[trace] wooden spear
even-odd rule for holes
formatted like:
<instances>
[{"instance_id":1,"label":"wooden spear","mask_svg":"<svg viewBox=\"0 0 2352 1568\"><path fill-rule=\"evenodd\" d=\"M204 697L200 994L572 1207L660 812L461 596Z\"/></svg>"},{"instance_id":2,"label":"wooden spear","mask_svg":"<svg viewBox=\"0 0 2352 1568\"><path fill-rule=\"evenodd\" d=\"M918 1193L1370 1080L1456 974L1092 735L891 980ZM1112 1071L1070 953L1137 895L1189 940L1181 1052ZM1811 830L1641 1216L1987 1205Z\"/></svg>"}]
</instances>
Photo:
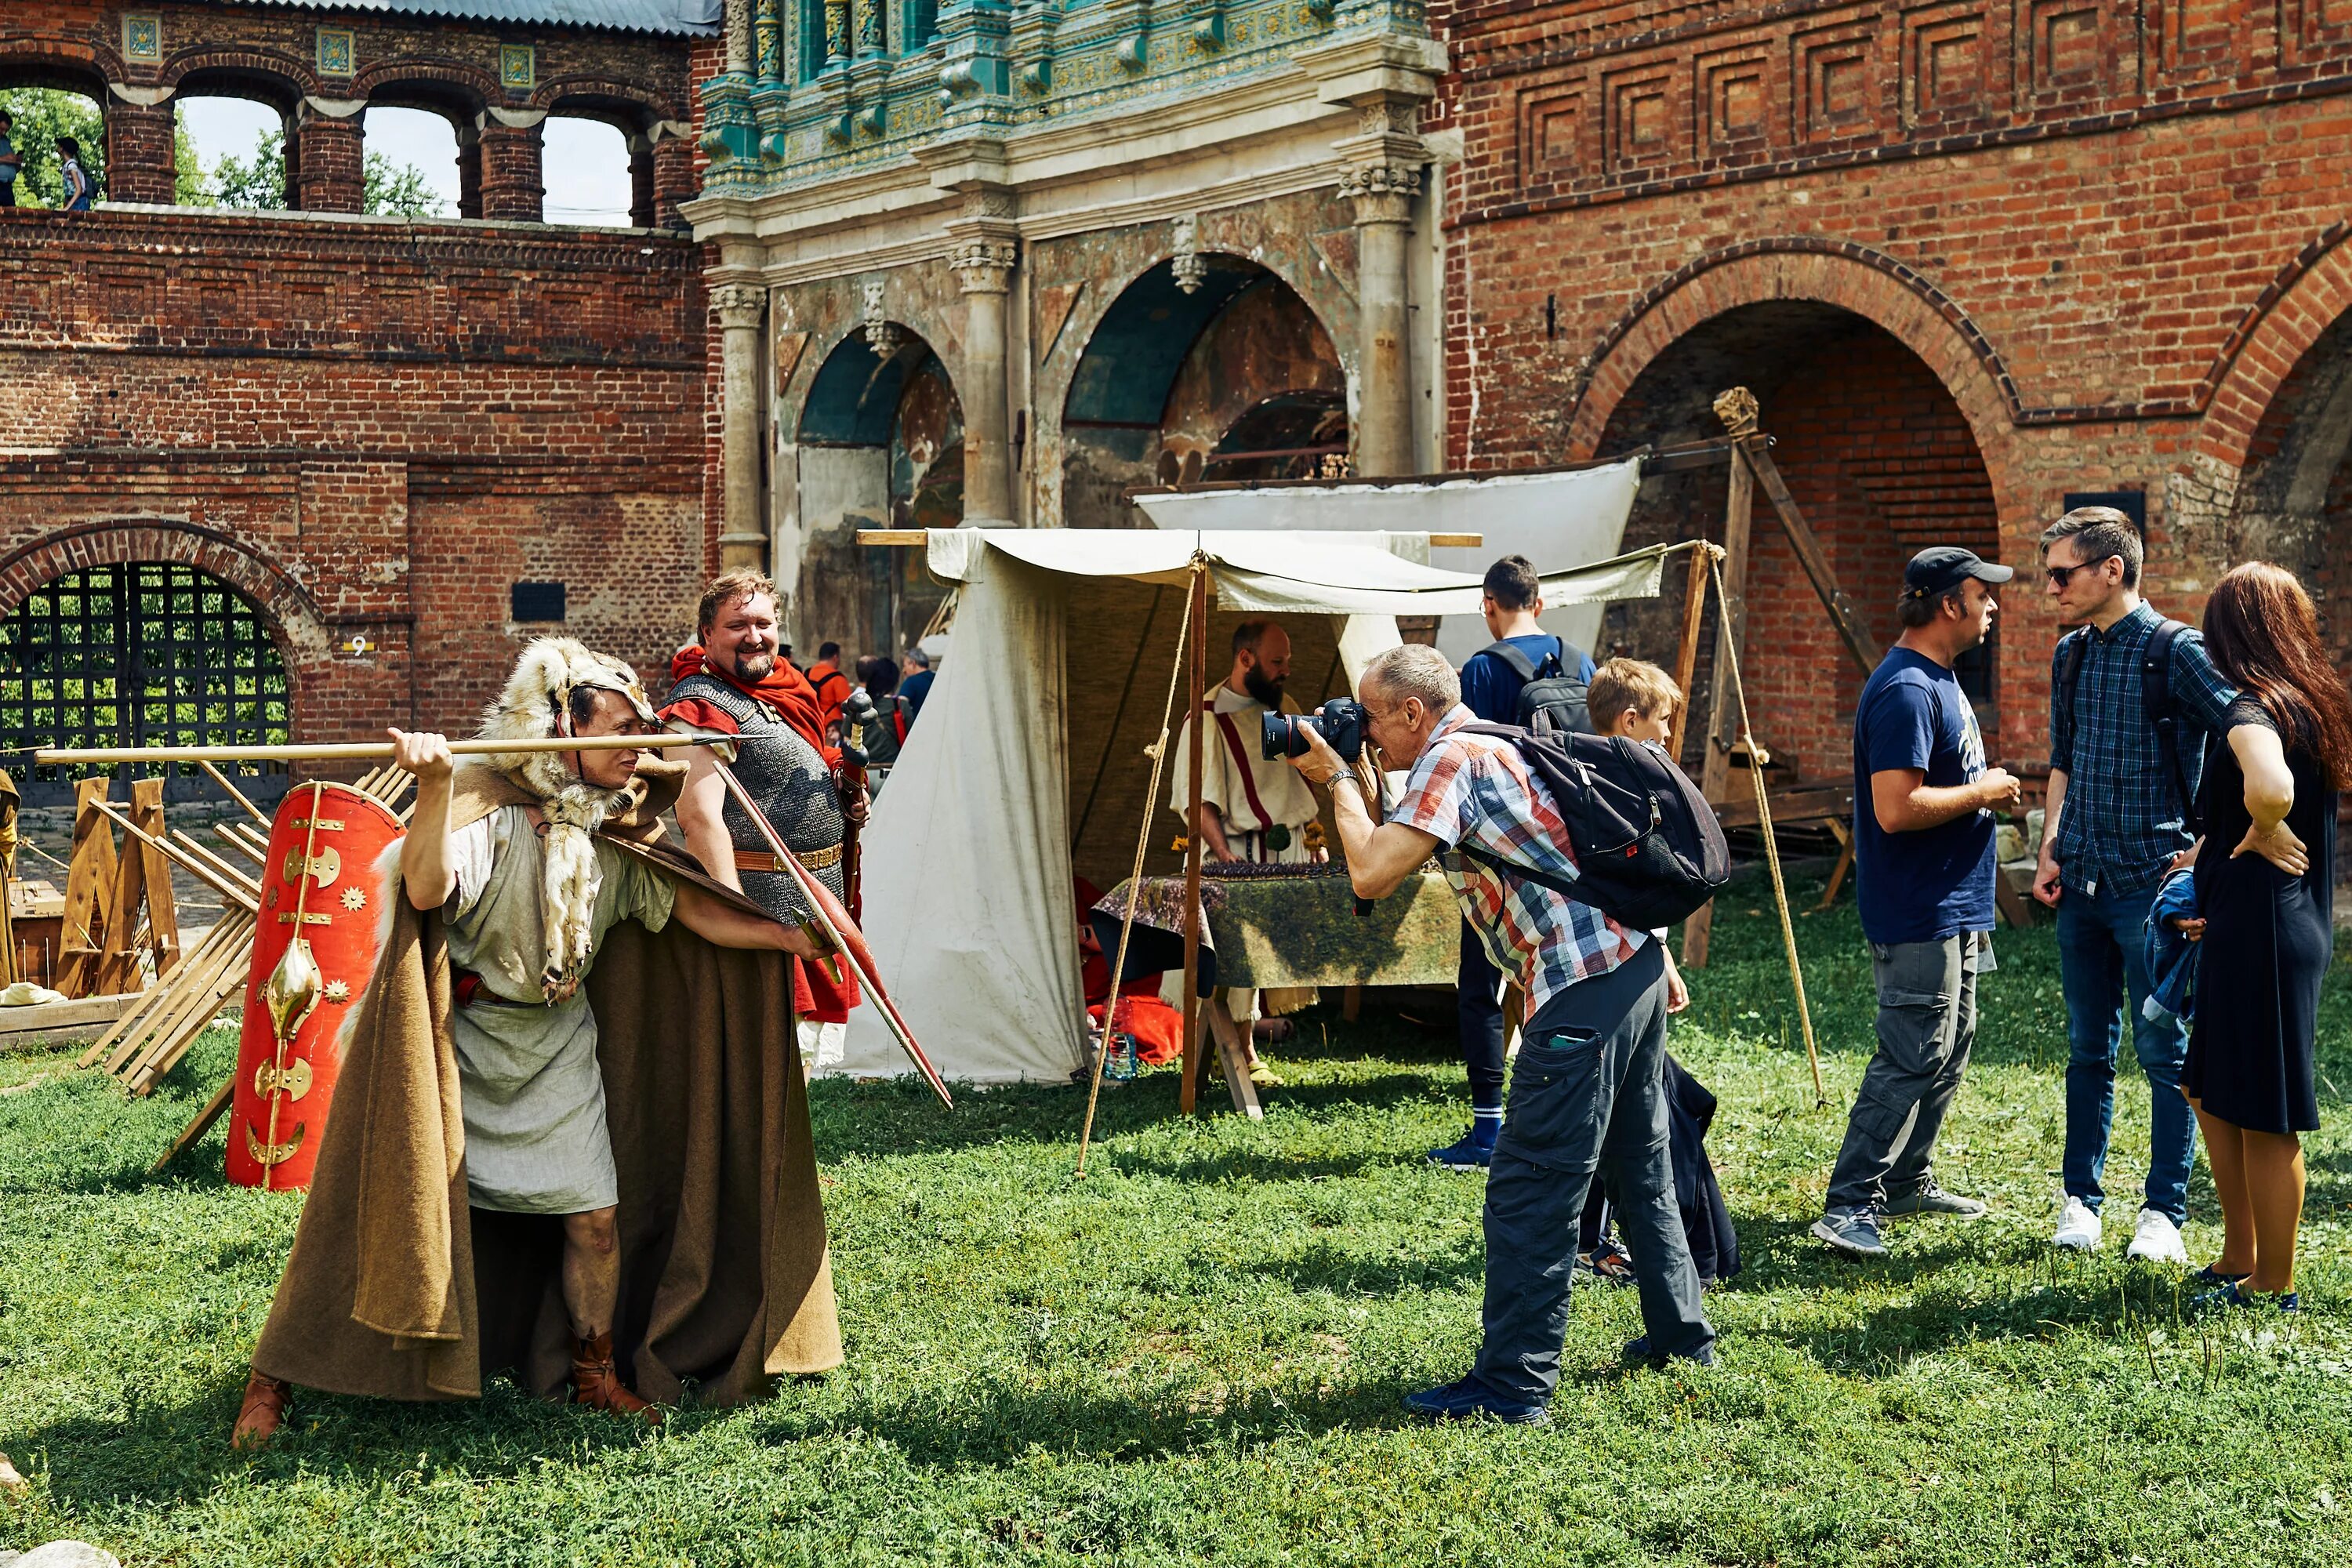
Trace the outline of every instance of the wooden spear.
<instances>
[{"instance_id":1,"label":"wooden spear","mask_svg":"<svg viewBox=\"0 0 2352 1568\"><path fill-rule=\"evenodd\" d=\"M273 762L297 763L349 760L390 760L395 753L392 742L230 746L190 746L140 748L43 749L34 754L38 765L190 763ZM664 732L508 740L467 739L448 742L449 752L455 756L621 750L647 750L731 741L735 737Z\"/></svg>"}]
</instances>

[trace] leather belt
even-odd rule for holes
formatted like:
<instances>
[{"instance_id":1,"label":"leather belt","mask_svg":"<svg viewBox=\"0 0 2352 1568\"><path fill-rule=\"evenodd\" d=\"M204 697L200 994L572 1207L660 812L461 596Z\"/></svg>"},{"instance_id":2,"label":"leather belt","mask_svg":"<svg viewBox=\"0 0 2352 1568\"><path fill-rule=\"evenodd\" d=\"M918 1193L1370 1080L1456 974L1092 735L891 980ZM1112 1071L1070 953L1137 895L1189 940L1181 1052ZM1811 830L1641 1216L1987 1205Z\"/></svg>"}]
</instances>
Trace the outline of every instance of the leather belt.
<instances>
[{"instance_id":1,"label":"leather belt","mask_svg":"<svg viewBox=\"0 0 2352 1568\"><path fill-rule=\"evenodd\" d=\"M739 871L781 874L786 869L773 853L737 850L733 853L735 868ZM840 860L844 852L842 845L835 845L820 850L801 854L797 858L805 869L817 870L831 867Z\"/></svg>"}]
</instances>

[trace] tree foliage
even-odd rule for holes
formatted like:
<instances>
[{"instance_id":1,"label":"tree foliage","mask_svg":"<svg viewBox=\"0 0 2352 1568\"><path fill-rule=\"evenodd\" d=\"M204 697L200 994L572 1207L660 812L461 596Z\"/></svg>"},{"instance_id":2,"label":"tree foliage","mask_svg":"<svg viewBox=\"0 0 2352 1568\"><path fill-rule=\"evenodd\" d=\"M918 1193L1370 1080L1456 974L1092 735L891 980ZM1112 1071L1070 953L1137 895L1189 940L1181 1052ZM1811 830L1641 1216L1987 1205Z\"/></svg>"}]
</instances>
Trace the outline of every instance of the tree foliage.
<instances>
[{"instance_id":1,"label":"tree foliage","mask_svg":"<svg viewBox=\"0 0 2352 1568\"><path fill-rule=\"evenodd\" d=\"M102 117L96 102L78 93L57 89L27 88L0 91L0 105L13 116L11 144L24 161L15 191L20 206L58 208L64 201L61 163L54 143L58 135L72 135L82 146L81 167L105 188L102 166L105 153Z\"/></svg>"}]
</instances>

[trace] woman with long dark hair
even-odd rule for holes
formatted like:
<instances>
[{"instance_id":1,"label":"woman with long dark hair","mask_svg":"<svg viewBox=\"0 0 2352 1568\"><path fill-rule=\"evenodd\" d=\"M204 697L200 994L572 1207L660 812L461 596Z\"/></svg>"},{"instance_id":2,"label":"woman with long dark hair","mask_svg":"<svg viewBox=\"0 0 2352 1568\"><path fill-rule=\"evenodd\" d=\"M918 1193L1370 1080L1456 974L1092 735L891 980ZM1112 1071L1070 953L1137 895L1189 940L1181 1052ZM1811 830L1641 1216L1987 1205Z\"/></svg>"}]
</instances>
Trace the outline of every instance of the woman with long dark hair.
<instances>
[{"instance_id":1,"label":"woman with long dark hair","mask_svg":"<svg viewBox=\"0 0 2352 1568\"><path fill-rule=\"evenodd\" d=\"M2352 692L2327 656L2310 596L2290 573L2266 563L2248 563L2225 574L2209 599L2202 629L2217 669L2241 692L2208 748L2200 805L2205 834L2197 849L2194 879L2200 920L2187 929L2202 940L2196 1012L2182 1083L2203 1133L2225 1227L2223 1253L2204 1273L2229 1304L2253 1305L2265 1296L2284 1310L2295 1310L2294 1258L2305 1176L2298 1134L2319 1127L2314 1082L2316 1021L2321 985L2332 954L2332 894L2338 791L2352 783Z\"/></svg>"}]
</instances>

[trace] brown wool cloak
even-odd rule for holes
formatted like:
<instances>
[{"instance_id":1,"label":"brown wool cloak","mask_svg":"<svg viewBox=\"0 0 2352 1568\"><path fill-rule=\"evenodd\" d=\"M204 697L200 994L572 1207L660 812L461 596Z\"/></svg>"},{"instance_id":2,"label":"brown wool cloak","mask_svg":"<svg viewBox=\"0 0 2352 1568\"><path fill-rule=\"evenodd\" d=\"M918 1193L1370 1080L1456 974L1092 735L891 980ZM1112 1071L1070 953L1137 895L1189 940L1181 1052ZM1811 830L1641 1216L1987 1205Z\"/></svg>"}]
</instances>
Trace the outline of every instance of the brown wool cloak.
<instances>
[{"instance_id":1,"label":"brown wool cloak","mask_svg":"<svg viewBox=\"0 0 2352 1568\"><path fill-rule=\"evenodd\" d=\"M731 1404L764 1395L773 1376L826 1371L844 1360L785 954L716 948L675 919L657 935L629 921L607 932L588 979L618 1179L622 1284L614 1337L620 1363L643 1397L675 1404L690 1379L703 1403ZM343 1060L309 1198L253 1363L262 1373L308 1388L405 1400L478 1398L484 1373L507 1368L541 1395L563 1387L572 1341L560 1290L560 1222L469 1209L457 1070L447 1025L454 981L438 914L414 910L393 876L383 888L392 920L378 967L343 1042ZM453 791L452 830L530 796L487 767L460 766ZM716 889L680 852L622 842L675 878ZM683 773L682 766L646 763L641 774ZM643 803L631 817L650 822L656 812Z\"/></svg>"}]
</instances>

